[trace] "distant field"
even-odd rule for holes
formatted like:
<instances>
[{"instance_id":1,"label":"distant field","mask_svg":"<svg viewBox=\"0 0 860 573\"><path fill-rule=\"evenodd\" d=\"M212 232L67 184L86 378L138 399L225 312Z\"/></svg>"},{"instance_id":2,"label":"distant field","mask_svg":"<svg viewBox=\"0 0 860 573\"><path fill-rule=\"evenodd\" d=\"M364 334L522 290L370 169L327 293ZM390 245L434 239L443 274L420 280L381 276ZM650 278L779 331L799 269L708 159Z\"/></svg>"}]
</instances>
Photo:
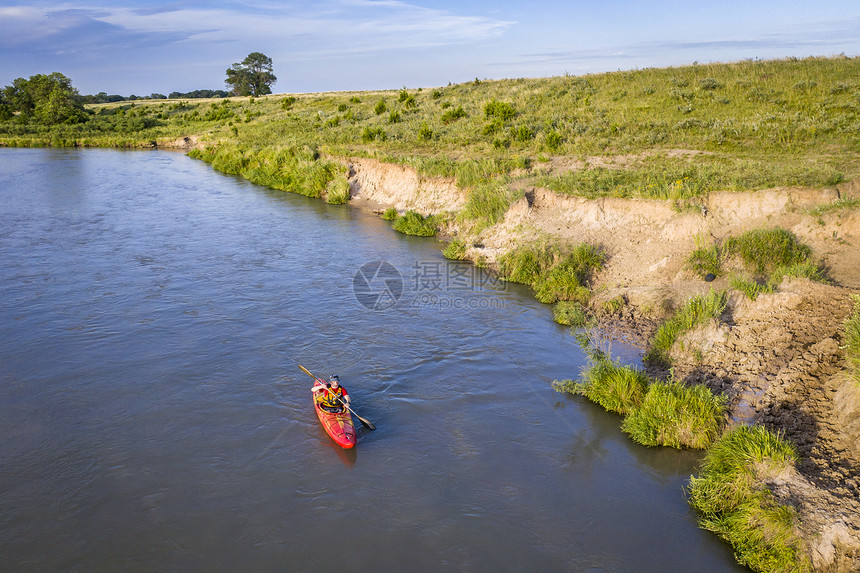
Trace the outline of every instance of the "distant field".
<instances>
[{"instance_id":1,"label":"distant field","mask_svg":"<svg viewBox=\"0 0 860 573\"><path fill-rule=\"evenodd\" d=\"M43 127L9 121L0 124L0 144L13 145L147 146L191 135L221 146L221 153L251 154L281 148L311 148L321 157L363 156L409 165L426 174L457 177L460 184L468 187L503 178L528 177L557 192L589 196L650 197L683 201L720 189L743 190L785 186L828 186L860 175L860 58L834 57L701 65L577 76L473 82L434 88L363 92L341 92L198 100L142 100L89 106L94 115L85 124ZM577 159L580 167L559 169L550 160L560 157Z\"/></svg>"}]
</instances>

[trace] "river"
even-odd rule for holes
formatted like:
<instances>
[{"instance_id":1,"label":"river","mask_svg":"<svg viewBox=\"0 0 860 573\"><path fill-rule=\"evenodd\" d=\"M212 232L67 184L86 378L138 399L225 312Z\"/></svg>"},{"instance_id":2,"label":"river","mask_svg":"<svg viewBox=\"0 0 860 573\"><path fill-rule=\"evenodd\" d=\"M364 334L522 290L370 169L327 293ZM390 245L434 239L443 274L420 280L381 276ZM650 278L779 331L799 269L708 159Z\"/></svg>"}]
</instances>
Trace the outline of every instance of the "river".
<instances>
[{"instance_id":1,"label":"river","mask_svg":"<svg viewBox=\"0 0 860 573\"><path fill-rule=\"evenodd\" d=\"M438 241L401 236L374 214L258 187L175 152L0 148L0 569L7 571L592 571L596 572L741 571L727 546L699 528L683 492L701 454L637 446L619 431L620 419L581 399L554 392L551 380L576 377L586 360L569 331L552 322L551 307L536 302L525 287L500 282L469 265L444 261ZM310 379L297 368L299 362L320 377L337 373L351 394L354 409L378 429L359 428L357 449L342 451L324 434L311 409ZM636 351L616 344L612 352L633 361Z\"/></svg>"}]
</instances>

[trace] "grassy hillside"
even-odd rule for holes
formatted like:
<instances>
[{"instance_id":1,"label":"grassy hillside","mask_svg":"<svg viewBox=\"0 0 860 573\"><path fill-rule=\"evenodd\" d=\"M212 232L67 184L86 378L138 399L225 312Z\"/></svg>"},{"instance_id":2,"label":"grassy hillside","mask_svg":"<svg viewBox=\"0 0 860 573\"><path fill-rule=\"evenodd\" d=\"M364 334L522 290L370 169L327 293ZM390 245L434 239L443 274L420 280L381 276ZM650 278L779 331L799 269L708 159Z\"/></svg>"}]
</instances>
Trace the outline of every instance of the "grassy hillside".
<instances>
[{"instance_id":1,"label":"grassy hillside","mask_svg":"<svg viewBox=\"0 0 860 573\"><path fill-rule=\"evenodd\" d=\"M281 170L271 159L292 148L291 153L315 157L372 157L413 166L424 174L454 176L464 188L495 180L525 177L559 192L589 196L640 196L681 200L697 197L717 189L742 190L795 185L819 187L857 178L860 167L860 58L835 57L704 65L564 77L473 82L430 89L283 95L219 100L155 101L93 106L93 116L86 124L46 127L9 121L0 124L0 145L46 145L143 146L193 134L220 147L220 157L240 174L263 151L271 172ZM563 157L576 162L577 169L549 169L551 159Z\"/></svg>"}]
</instances>

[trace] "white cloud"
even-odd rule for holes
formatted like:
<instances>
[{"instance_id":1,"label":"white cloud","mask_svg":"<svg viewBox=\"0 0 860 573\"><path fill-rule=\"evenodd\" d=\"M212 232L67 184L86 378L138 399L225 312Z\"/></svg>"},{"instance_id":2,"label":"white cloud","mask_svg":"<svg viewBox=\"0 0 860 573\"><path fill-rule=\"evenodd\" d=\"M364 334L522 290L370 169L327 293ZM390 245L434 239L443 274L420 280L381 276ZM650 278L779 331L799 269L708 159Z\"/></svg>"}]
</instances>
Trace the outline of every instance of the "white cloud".
<instances>
[{"instance_id":1,"label":"white cloud","mask_svg":"<svg viewBox=\"0 0 860 573\"><path fill-rule=\"evenodd\" d=\"M10 6L8 7L0 7L0 36L3 44L17 44L34 41L49 37L76 26L75 19L66 14L61 17L53 17L53 12L41 8L26 6Z\"/></svg>"},{"instance_id":2,"label":"white cloud","mask_svg":"<svg viewBox=\"0 0 860 573\"><path fill-rule=\"evenodd\" d=\"M250 38L263 45L299 37L314 51L338 51L348 48L353 52L392 48L405 48L446 44L475 42L501 34L515 23L481 16L464 16L396 1L360 1L316 3L311 7L284 5L255 6L251 9L233 10L219 7L207 8L185 8L158 10L141 10L130 8L107 8L94 19L136 33L171 33L184 36L187 40L220 42L229 41L246 41Z\"/></svg>"}]
</instances>

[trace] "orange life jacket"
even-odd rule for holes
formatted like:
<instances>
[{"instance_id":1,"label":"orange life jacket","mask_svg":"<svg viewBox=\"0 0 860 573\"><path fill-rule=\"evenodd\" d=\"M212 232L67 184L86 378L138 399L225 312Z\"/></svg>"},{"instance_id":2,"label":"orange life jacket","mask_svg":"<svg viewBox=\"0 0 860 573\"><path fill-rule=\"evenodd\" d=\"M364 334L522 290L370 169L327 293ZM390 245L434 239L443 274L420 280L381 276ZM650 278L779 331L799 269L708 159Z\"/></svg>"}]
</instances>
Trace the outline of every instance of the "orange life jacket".
<instances>
[{"instance_id":1,"label":"orange life jacket","mask_svg":"<svg viewBox=\"0 0 860 573\"><path fill-rule=\"evenodd\" d=\"M329 388L327 390L323 390L318 393L318 400L319 404L332 408L340 408L343 404L336 398L344 399L347 395L347 393L343 387L339 385L337 389Z\"/></svg>"}]
</instances>

